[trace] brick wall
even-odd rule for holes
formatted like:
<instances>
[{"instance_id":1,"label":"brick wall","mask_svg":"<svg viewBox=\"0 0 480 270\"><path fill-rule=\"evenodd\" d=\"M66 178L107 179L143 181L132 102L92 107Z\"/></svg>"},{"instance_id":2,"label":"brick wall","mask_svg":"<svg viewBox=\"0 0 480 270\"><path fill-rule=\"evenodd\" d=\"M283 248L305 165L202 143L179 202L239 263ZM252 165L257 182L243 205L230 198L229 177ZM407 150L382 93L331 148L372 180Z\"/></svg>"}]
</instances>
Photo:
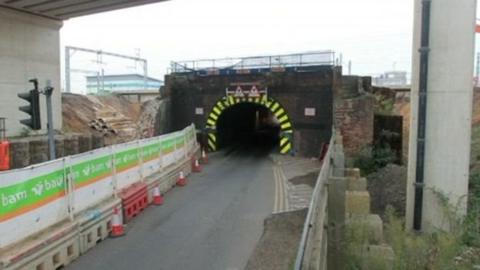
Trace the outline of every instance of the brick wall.
<instances>
[{"instance_id":1,"label":"brick wall","mask_svg":"<svg viewBox=\"0 0 480 270\"><path fill-rule=\"evenodd\" d=\"M342 87L339 93L340 97L337 98L335 104L335 122L337 127L341 132L343 136L343 141L345 153L348 158L352 158L365 148L373 143L374 111L375 99L373 95L366 91L370 86L371 80L365 78L354 76L347 76L342 78Z\"/></svg>"}]
</instances>

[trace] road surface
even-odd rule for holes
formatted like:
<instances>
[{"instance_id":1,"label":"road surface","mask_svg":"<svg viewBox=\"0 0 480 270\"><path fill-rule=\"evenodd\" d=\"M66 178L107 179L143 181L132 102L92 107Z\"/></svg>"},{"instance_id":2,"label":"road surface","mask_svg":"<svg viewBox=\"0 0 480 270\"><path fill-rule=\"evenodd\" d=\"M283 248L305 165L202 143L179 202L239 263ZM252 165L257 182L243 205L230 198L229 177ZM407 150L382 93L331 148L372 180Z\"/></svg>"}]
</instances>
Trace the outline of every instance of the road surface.
<instances>
[{"instance_id":1,"label":"road surface","mask_svg":"<svg viewBox=\"0 0 480 270\"><path fill-rule=\"evenodd\" d=\"M68 266L68 270L98 270L102 269L129 270L153 269L172 270L187 270L191 269L206 270L239 270L244 268L263 230L263 221L273 210L275 191L272 163L265 152L248 153L236 151L218 153L215 157L210 158L210 164L203 167L202 173L191 175L187 186L171 190L165 197L165 204L158 207L151 206L128 225L128 234L121 238L106 240Z\"/></svg>"}]
</instances>

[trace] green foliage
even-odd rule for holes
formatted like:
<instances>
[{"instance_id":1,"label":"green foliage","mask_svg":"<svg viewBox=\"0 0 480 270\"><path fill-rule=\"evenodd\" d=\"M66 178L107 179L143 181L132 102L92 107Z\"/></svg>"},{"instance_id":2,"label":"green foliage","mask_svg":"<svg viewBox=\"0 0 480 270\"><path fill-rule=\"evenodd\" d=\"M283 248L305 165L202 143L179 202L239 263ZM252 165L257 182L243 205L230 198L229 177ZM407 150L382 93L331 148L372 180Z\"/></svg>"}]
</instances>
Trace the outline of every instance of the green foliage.
<instances>
[{"instance_id":1,"label":"green foliage","mask_svg":"<svg viewBox=\"0 0 480 270\"><path fill-rule=\"evenodd\" d=\"M382 269L401 270L463 270L472 269L473 265L478 264L479 257L472 254L463 237L470 227L464 223L451 232L438 231L433 233L426 233L418 234L404 229L404 221L395 215L393 208L388 207L387 212L387 222L385 226L385 240L387 244L391 246L395 254L394 258L371 257L365 256L364 250L367 245L371 244L367 234L361 232L363 229L356 223L350 223L347 227L346 235L347 251L347 270L355 270L359 269L368 270Z\"/></svg>"},{"instance_id":2,"label":"green foliage","mask_svg":"<svg viewBox=\"0 0 480 270\"><path fill-rule=\"evenodd\" d=\"M480 173L480 125L474 125L472 128L471 152L471 173L475 175Z\"/></svg>"},{"instance_id":3,"label":"green foliage","mask_svg":"<svg viewBox=\"0 0 480 270\"><path fill-rule=\"evenodd\" d=\"M480 247L480 174L473 174L470 178L468 208L468 214L465 220L465 224L466 228L464 235L464 239L465 243L471 246Z\"/></svg>"},{"instance_id":4,"label":"green foliage","mask_svg":"<svg viewBox=\"0 0 480 270\"><path fill-rule=\"evenodd\" d=\"M354 162L354 166L360 169L363 175L368 175L382 168L391 163L395 162L396 158L395 152L388 147L365 147L361 152L356 158Z\"/></svg>"},{"instance_id":5,"label":"green foliage","mask_svg":"<svg viewBox=\"0 0 480 270\"><path fill-rule=\"evenodd\" d=\"M380 244L375 242L373 235L372 227L368 226L368 224L359 220L351 220L345 228L346 248L346 270L358 270L362 269L375 270L384 270L390 262L384 258L374 257L370 256L367 247L371 244Z\"/></svg>"},{"instance_id":6,"label":"green foliage","mask_svg":"<svg viewBox=\"0 0 480 270\"><path fill-rule=\"evenodd\" d=\"M393 208L388 207L386 213L387 218L384 231L385 243L391 246L395 254L394 260L381 257L366 256L365 247L372 244L370 240L369 233L360 223L350 223L346 229L346 270L374 270L378 269L409 270L472 270L474 265L480 265L480 172L471 174L468 202L468 213L466 217L460 217L456 214L460 203L452 204L446 195L436 190L428 189L436 195L438 202L443 208L443 214L450 229L449 233L441 230L431 233L423 233L419 234L405 229L404 220L395 215ZM394 160L394 154L388 149L373 150L371 148L361 152L354 165L362 169L363 173L368 174L381 168ZM480 150L480 139L478 145Z\"/></svg>"},{"instance_id":7,"label":"green foliage","mask_svg":"<svg viewBox=\"0 0 480 270\"><path fill-rule=\"evenodd\" d=\"M433 270L466 269L471 269L472 264L463 265L457 262L455 258L462 254L462 250L466 247L463 244L460 231L454 231L450 233L440 231L433 233L429 233L417 234L404 229L403 220L396 217L390 208L388 215L388 220L385 231L387 240L394 250L396 256L393 265L393 270Z\"/></svg>"},{"instance_id":8,"label":"green foliage","mask_svg":"<svg viewBox=\"0 0 480 270\"><path fill-rule=\"evenodd\" d=\"M387 115L391 115L392 114L395 107L395 101L393 98L389 98L381 95L376 95L375 97L376 101L375 112L379 114Z\"/></svg>"}]
</instances>

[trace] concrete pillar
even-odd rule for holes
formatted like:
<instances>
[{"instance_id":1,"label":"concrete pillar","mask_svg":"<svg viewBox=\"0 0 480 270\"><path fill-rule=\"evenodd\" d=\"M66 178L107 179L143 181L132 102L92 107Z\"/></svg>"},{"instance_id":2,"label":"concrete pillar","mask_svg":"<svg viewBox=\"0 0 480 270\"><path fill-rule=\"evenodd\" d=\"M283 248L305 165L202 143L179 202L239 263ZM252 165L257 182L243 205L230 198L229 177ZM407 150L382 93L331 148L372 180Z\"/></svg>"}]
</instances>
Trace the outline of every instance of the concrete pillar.
<instances>
[{"instance_id":1,"label":"concrete pillar","mask_svg":"<svg viewBox=\"0 0 480 270\"><path fill-rule=\"evenodd\" d=\"M463 216L466 212L466 196L468 192L469 165L473 83L474 43L476 4L476 0L431 0L431 9L430 52L428 83L425 152L425 184L423 204L422 230L431 230L435 228L448 229L449 225L442 213L443 208L438 199L437 191L447 196L451 204L459 206L458 214ZM412 109L410 134L406 216L407 228L412 228L413 224L416 164L417 130L420 55L418 51L420 47L422 0L415 0L415 13L413 55L411 105Z\"/></svg>"},{"instance_id":2,"label":"concrete pillar","mask_svg":"<svg viewBox=\"0 0 480 270\"><path fill-rule=\"evenodd\" d=\"M26 104L17 97L17 93L26 92L32 89L33 85L27 81L33 78L38 78L41 88L45 87L46 79L51 80L52 85L55 89L52 96L54 123L55 130L61 130L62 126L61 99L60 72L60 29L63 22L46 18L1 7L0 8L0 99L1 106L0 117L6 117L7 136L16 136L21 134L25 126L18 122L22 119L26 119L28 115L19 111L18 107ZM42 129L41 133L46 133L46 105L45 96L41 94L40 103Z\"/></svg>"}]
</instances>

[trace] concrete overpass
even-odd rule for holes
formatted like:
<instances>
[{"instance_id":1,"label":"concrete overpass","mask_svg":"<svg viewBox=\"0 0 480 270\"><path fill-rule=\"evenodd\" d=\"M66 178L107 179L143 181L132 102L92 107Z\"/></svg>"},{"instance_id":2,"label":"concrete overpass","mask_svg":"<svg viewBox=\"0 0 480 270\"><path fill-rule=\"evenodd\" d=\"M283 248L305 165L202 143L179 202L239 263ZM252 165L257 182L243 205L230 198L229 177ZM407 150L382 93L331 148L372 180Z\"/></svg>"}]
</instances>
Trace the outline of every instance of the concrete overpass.
<instances>
[{"instance_id":1,"label":"concrete overpass","mask_svg":"<svg viewBox=\"0 0 480 270\"><path fill-rule=\"evenodd\" d=\"M83 0L78 1L72 0L0 0L0 6L10 9L61 21L75 17L94 14L102 12L148 4L165 1L167 0L99 0L101 1Z\"/></svg>"},{"instance_id":2,"label":"concrete overpass","mask_svg":"<svg viewBox=\"0 0 480 270\"><path fill-rule=\"evenodd\" d=\"M29 79L38 78L42 88L47 80L51 80L52 85L55 89L53 96L54 118L54 128L58 130L62 129L61 108L60 47L60 31L63 20L75 17L158 2L163 0L104 0L100 1L80 0L0 0L0 63L0 94L1 106L0 117L6 117L7 136L18 136L24 131L24 126L19 123L20 119L25 119L26 115L17 111L20 104L17 94L31 89L32 85L28 83ZM46 129L46 109L43 95L40 102L41 106L42 134Z\"/></svg>"}]
</instances>

